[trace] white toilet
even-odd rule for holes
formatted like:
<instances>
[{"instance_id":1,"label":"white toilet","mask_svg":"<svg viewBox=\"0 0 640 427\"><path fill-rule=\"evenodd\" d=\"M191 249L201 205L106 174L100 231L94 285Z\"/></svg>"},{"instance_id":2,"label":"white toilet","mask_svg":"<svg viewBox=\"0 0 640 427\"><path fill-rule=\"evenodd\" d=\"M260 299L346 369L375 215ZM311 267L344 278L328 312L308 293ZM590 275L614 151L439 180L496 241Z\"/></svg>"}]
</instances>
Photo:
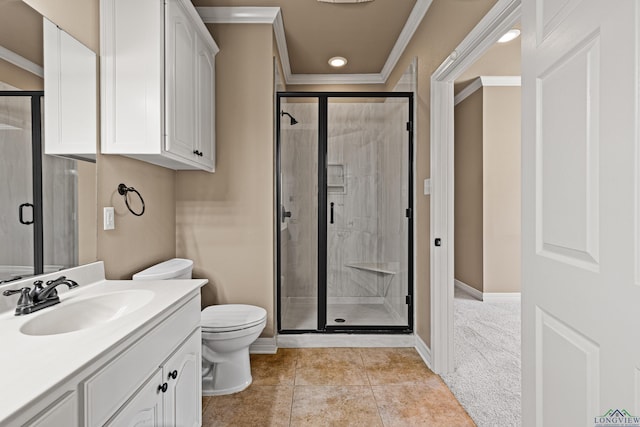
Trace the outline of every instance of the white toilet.
<instances>
[{"instance_id":1,"label":"white toilet","mask_svg":"<svg viewBox=\"0 0 640 427\"><path fill-rule=\"evenodd\" d=\"M252 381L249 354L249 347L258 337L266 325L267 311L260 307L238 304L225 304L206 307L201 314L202 342L202 382L202 394L206 396L230 394L241 391L248 387ZM132 280L151 280L192 279L193 260L175 258L153 266L134 275Z\"/></svg>"}]
</instances>

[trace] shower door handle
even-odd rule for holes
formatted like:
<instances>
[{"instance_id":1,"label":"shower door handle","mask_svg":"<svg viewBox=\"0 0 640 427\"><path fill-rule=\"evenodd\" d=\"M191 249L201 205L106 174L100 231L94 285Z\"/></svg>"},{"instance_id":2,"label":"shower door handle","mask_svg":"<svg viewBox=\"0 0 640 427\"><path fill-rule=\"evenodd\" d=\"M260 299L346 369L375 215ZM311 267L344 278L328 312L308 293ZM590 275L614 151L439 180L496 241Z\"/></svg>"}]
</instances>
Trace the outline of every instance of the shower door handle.
<instances>
[{"instance_id":1,"label":"shower door handle","mask_svg":"<svg viewBox=\"0 0 640 427\"><path fill-rule=\"evenodd\" d=\"M34 223L33 218L33 211L34 205L30 203L24 203L19 206L19 221L20 223L25 225L29 225ZM24 218L23 211L25 207L30 207L32 212L32 220L28 221L25 221Z\"/></svg>"},{"instance_id":2,"label":"shower door handle","mask_svg":"<svg viewBox=\"0 0 640 427\"><path fill-rule=\"evenodd\" d=\"M331 202L330 205L330 224L333 224L334 222L334 202Z\"/></svg>"},{"instance_id":3,"label":"shower door handle","mask_svg":"<svg viewBox=\"0 0 640 427\"><path fill-rule=\"evenodd\" d=\"M292 214L290 211L286 211L285 207L282 204L281 207L281 211L282 223L284 223L286 218L291 218Z\"/></svg>"}]
</instances>

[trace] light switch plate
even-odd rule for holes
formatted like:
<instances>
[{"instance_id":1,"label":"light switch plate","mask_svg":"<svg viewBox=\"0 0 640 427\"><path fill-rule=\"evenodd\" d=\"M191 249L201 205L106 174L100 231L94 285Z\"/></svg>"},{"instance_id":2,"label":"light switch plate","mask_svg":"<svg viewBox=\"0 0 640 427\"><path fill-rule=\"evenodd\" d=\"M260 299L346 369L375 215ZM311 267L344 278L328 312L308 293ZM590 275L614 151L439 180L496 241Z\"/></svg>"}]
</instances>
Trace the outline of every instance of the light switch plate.
<instances>
[{"instance_id":1,"label":"light switch plate","mask_svg":"<svg viewBox=\"0 0 640 427\"><path fill-rule=\"evenodd\" d=\"M104 207L103 212L103 216L104 230L111 230L115 229L114 207Z\"/></svg>"},{"instance_id":2,"label":"light switch plate","mask_svg":"<svg viewBox=\"0 0 640 427\"><path fill-rule=\"evenodd\" d=\"M424 182L424 195L430 195L431 193L431 180L429 179L425 179Z\"/></svg>"}]
</instances>

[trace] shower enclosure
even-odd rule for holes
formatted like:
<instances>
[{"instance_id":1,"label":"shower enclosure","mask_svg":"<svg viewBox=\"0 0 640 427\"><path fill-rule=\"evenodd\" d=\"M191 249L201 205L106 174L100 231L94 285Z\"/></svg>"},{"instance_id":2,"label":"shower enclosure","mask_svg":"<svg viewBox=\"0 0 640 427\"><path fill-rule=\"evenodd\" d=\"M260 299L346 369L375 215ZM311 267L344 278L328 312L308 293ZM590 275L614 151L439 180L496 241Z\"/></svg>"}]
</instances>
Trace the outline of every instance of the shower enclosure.
<instances>
[{"instance_id":1,"label":"shower enclosure","mask_svg":"<svg viewBox=\"0 0 640 427\"><path fill-rule=\"evenodd\" d=\"M278 282L278 328L281 333L320 332L411 332L413 325L413 247L413 175L413 94L409 92L353 93L282 92L277 94L277 130Z\"/></svg>"},{"instance_id":2,"label":"shower enclosure","mask_svg":"<svg viewBox=\"0 0 640 427\"><path fill-rule=\"evenodd\" d=\"M76 188L77 184L76 161L42 154L41 116L43 91L24 91L8 90L8 86L0 82L0 174L3 184L0 194L0 233L4 244L0 246L0 283L38 274L50 272L77 265L77 195Z\"/></svg>"}]
</instances>

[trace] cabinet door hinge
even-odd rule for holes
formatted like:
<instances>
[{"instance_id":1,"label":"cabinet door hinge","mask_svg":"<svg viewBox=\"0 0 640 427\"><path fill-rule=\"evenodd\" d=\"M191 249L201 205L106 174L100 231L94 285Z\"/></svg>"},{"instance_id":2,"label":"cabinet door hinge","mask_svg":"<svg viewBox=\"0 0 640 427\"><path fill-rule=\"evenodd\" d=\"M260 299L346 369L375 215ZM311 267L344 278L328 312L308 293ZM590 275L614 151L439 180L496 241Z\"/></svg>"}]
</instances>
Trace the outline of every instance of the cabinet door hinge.
<instances>
[{"instance_id":1,"label":"cabinet door hinge","mask_svg":"<svg viewBox=\"0 0 640 427\"><path fill-rule=\"evenodd\" d=\"M408 121L407 123L406 121L406 130L409 131L413 131L413 123L412 121Z\"/></svg>"},{"instance_id":2,"label":"cabinet door hinge","mask_svg":"<svg viewBox=\"0 0 640 427\"><path fill-rule=\"evenodd\" d=\"M407 295L406 298L406 304L408 305L412 305L412 297L411 295Z\"/></svg>"},{"instance_id":3,"label":"cabinet door hinge","mask_svg":"<svg viewBox=\"0 0 640 427\"><path fill-rule=\"evenodd\" d=\"M405 216L410 219L412 218L412 208L407 208L405 212Z\"/></svg>"}]
</instances>

